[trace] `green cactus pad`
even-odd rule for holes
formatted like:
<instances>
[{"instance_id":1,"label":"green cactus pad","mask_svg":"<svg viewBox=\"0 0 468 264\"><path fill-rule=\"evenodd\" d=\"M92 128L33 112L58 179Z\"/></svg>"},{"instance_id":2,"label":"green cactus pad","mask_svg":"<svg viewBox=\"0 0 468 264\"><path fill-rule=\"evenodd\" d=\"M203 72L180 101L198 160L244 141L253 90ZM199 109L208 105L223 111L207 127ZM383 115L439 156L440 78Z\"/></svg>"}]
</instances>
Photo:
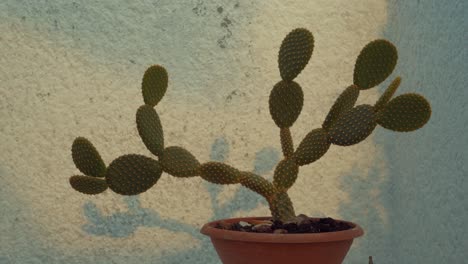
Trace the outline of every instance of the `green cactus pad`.
<instances>
[{"instance_id":1,"label":"green cactus pad","mask_svg":"<svg viewBox=\"0 0 468 264\"><path fill-rule=\"evenodd\" d=\"M279 192L275 197L270 203L270 210L274 219L276 220L280 220L284 222L289 220L295 217L295 212L291 201L287 193L285 192Z\"/></svg>"},{"instance_id":2,"label":"green cactus pad","mask_svg":"<svg viewBox=\"0 0 468 264\"><path fill-rule=\"evenodd\" d=\"M376 127L376 115L372 106L368 105L360 105L349 110L344 113L340 117L330 129L328 134L330 142L336 145L345 146L356 144L362 141L368 137Z\"/></svg>"},{"instance_id":3,"label":"green cactus pad","mask_svg":"<svg viewBox=\"0 0 468 264\"><path fill-rule=\"evenodd\" d=\"M96 177L104 177L106 171L106 167L100 155L96 149L91 142L87 139L83 137L77 137L74 141L72 145L72 158L74 163L79 170L86 175Z\"/></svg>"},{"instance_id":4,"label":"green cactus pad","mask_svg":"<svg viewBox=\"0 0 468 264\"><path fill-rule=\"evenodd\" d=\"M143 105L137 110L136 117L137 129L142 140L145 145L150 152L157 156L161 155L164 149L164 138L162 126L158 115L154 108L148 105Z\"/></svg>"},{"instance_id":5,"label":"green cactus pad","mask_svg":"<svg viewBox=\"0 0 468 264\"><path fill-rule=\"evenodd\" d=\"M328 140L328 136L326 131L322 128L318 128L313 130L307 134L298 147L294 153L293 158L297 165L301 166L312 163L322 157L328 150L331 144Z\"/></svg>"},{"instance_id":6,"label":"green cactus pad","mask_svg":"<svg viewBox=\"0 0 468 264\"><path fill-rule=\"evenodd\" d=\"M144 192L153 186L159 179L162 173L162 167L158 161L138 154L129 154L121 156L113 161L109 166L107 171L106 178L107 183L110 189L119 194L124 195L136 195Z\"/></svg>"},{"instance_id":7,"label":"green cactus pad","mask_svg":"<svg viewBox=\"0 0 468 264\"><path fill-rule=\"evenodd\" d=\"M176 146L172 146L166 148L163 153L159 160L162 166L164 171L176 177L190 177L199 175L199 170L200 164L196 158L187 150L181 147Z\"/></svg>"},{"instance_id":8,"label":"green cactus pad","mask_svg":"<svg viewBox=\"0 0 468 264\"><path fill-rule=\"evenodd\" d=\"M383 110L378 113L377 118L377 123L383 127L392 130L400 132L409 132L420 128L426 124L430 118L431 114L431 107L428 101L422 96L418 94L410 93L401 95L393 99L387 104Z\"/></svg>"},{"instance_id":9,"label":"green cactus pad","mask_svg":"<svg viewBox=\"0 0 468 264\"><path fill-rule=\"evenodd\" d=\"M291 127L298 117L302 109L303 105L303 92L301 87L295 82L291 82L279 81L273 88L270 94L269 101L269 105L270 113L274 121L278 127L282 128L286 128Z\"/></svg>"},{"instance_id":10,"label":"green cactus pad","mask_svg":"<svg viewBox=\"0 0 468 264\"><path fill-rule=\"evenodd\" d=\"M373 87L379 84L387 78L393 71L397 62L398 56L396 47L390 42L386 40L380 39L379 40L375 40L367 44L361 51L356 61L354 69L354 84L358 86L362 91Z\"/></svg>"},{"instance_id":11,"label":"green cactus pad","mask_svg":"<svg viewBox=\"0 0 468 264\"><path fill-rule=\"evenodd\" d=\"M226 164L219 162L208 162L200 165L200 176L207 181L217 184L233 184L241 182L242 175L240 171Z\"/></svg>"},{"instance_id":12,"label":"green cactus pad","mask_svg":"<svg viewBox=\"0 0 468 264\"><path fill-rule=\"evenodd\" d=\"M285 157L289 157L293 154L294 150L293 141L291 133L289 128L281 128L280 131L280 141L282 148L283 153Z\"/></svg>"},{"instance_id":13,"label":"green cactus pad","mask_svg":"<svg viewBox=\"0 0 468 264\"><path fill-rule=\"evenodd\" d=\"M378 112L384 108L386 104L390 101L392 97L398 88L401 82L401 78L399 77L398 77L393 80L393 81L381 96L374 106L375 112Z\"/></svg>"},{"instance_id":14,"label":"green cactus pad","mask_svg":"<svg viewBox=\"0 0 468 264\"><path fill-rule=\"evenodd\" d=\"M299 166L297 165L293 159L282 159L284 160L280 161L275 169L274 173L273 182L276 187L280 190L282 191L286 191L288 189L293 185L297 178L299 170Z\"/></svg>"},{"instance_id":15,"label":"green cactus pad","mask_svg":"<svg viewBox=\"0 0 468 264\"><path fill-rule=\"evenodd\" d=\"M163 97L167 89L168 83L168 74L165 68L159 65L153 65L146 70L143 77L142 84L142 91L143 97L145 104L149 105L153 107L156 106Z\"/></svg>"},{"instance_id":16,"label":"green cactus pad","mask_svg":"<svg viewBox=\"0 0 468 264\"><path fill-rule=\"evenodd\" d=\"M276 190L273 184L267 180L260 176L254 173L250 172L242 172L241 181L240 183L245 187L261 195L267 199L268 201L275 194Z\"/></svg>"},{"instance_id":17,"label":"green cactus pad","mask_svg":"<svg viewBox=\"0 0 468 264\"><path fill-rule=\"evenodd\" d=\"M90 195L93 195L101 193L105 191L108 187L106 181L103 179L98 178L94 177L78 175L77 175L70 177L69 181L72 188L79 192Z\"/></svg>"},{"instance_id":18,"label":"green cactus pad","mask_svg":"<svg viewBox=\"0 0 468 264\"><path fill-rule=\"evenodd\" d=\"M339 117L342 113L352 108L355 104L358 98L360 89L355 85L351 85L344 90L336 100L332 106L323 123L322 126L327 131L332 125Z\"/></svg>"},{"instance_id":19,"label":"green cactus pad","mask_svg":"<svg viewBox=\"0 0 468 264\"><path fill-rule=\"evenodd\" d=\"M314 45L314 39L312 33L306 29L302 28L297 28L292 31L286 36L282 42L279 52L278 61L281 78L285 81L292 81L305 67L308 63L311 57L313 51Z\"/></svg>"}]
</instances>

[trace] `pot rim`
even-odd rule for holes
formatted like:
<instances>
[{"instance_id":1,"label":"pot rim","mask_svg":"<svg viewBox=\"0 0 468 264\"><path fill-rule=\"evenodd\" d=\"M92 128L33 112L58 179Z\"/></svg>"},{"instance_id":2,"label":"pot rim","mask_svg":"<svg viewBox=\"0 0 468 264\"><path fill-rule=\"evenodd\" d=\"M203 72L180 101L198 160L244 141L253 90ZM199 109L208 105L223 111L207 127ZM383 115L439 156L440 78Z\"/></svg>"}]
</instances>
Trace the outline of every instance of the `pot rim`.
<instances>
[{"instance_id":1,"label":"pot rim","mask_svg":"<svg viewBox=\"0 0 468 264\"><path fill-rule=\"evenodd\" d=\"M345 222L355 227L347 230L321 233L305 233L283 234L261 233L245 232L219 229L214 226L221 221L225 221L229 223L250 220L264 220L271 219L271 217L241 217L239 218L232 218L216 220L205 224L200 231L203 234L215 239L230 240L246 242L278 243L314 243L327 242L351 240L364 234L363 229L358 225L352 222L337 219L333 219L336 221ZM316 217L311 217L311 219L320 219Z\"/></svg>"}]
</instances>

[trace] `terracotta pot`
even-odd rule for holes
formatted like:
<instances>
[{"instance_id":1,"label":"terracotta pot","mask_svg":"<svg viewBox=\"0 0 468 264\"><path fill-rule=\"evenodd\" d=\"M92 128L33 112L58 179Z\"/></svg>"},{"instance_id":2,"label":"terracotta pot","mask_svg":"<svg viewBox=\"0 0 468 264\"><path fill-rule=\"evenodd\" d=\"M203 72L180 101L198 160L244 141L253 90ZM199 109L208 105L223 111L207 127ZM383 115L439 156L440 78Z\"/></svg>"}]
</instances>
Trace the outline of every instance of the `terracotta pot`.
<instances>
[{"instance_id":1,"label":"terracotta pot","mask_svg":"<svg viewBox=\"0 0 468 264\"><path fill-rule=\"evenodd\" d=\"M201 233L210 236L212 242L220 258L224 264L277 264L292 263L325 264L341 264L345 257L354 239L364 234L362 228L356 224L341 220L336 220L351 224L354 228L343 231L320 233L294 234L282 234L256 233L224 230L215 228L216 224L221 221L232 223L241 221L262 220L270 219L270 217L250 217L248 218L234 218L215 221L206 224L201 228Z\"/></svg>"}]
</instances>

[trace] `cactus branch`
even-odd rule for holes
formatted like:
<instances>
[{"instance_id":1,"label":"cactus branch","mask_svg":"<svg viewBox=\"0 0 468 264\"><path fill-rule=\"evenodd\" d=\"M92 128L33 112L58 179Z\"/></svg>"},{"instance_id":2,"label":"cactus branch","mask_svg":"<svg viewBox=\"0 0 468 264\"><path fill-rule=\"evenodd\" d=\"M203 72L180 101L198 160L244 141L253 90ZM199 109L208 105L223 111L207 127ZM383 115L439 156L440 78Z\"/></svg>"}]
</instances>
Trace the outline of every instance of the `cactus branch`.
<instances>
[{"instance_id":1,"label":"cactus branch","mask_svg":"<svg viewBox=\"0 0 468 264\"><path fill-rule=\"evenodd\" d=\"M289 128L281 128L280 131L280 137L281 145L283 153L286 158L291 157L294 152L294 148L292 136Z\"/></svg>"}]
</instances>

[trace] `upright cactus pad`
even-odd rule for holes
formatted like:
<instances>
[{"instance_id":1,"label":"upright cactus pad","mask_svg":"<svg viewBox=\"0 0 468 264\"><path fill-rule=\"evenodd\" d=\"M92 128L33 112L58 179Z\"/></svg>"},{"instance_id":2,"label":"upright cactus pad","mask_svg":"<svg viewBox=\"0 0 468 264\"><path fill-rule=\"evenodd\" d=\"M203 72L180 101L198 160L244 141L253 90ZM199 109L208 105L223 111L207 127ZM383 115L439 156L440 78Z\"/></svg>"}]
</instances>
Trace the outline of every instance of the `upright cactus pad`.
<instances>
[{"instance_id":1,"label":"upright cactus pad","mask_svg":"<svg viewBox=\"0 0 468 264\"><path fill-rule=\"evenodd\" d=\"M200 166L200 176L207 181L217 184L235 184L241 182L242 175L241 171L226 164L219 162L215 162L214 161L205 163Z\"/></svg>"},{"instance_id":2,"label":"upright cactus pad","mask_svg":"<svg viewBox=\"0 0 468 264\"><path fill-rule=\"evenodd\" d=\"M148 105L142 105L137 111L136 115L136 119L137 129L142 140L145 145L150 152L157 156L161 155L164 149L164 139L162 126L158 115L154 108Z\"/></svg>"},{"instance_id":3,"label":"upright cactus pad","mask_svg":"<svg viewBox=\"0 0 468 264\"><path fill-rule=\"evenodd\" d=\"M354 84L358 86L362 91L373 87L379 84L387 78L393 71L396 65L398 56L396 47L390 42L386 40L381 39L370 42L362 49L356 61L354 69Z\"/></svg>"},{"instance_id":4,"label":"upright cactus pad","mask_svg":"<svg viewBox=\"0 0 468 264\"><path fill-rule=\"evenodd\" d=\"M113 161L109 166L107 171L106 178L107 183L110 189L115 192L122 195L135 195L144 192L153 186L159 179L162 173L162 168L157 160L151 159L151 158L136 154L129 154L121 156Z\"/></svg>"},{"instance_id":5,"label":"upright cactus pad","mask_svg":"<svg viewBox=\"0 0 468 264\"><path fill-rule=\"evenodd\" d=\"M330 146L330 142L328 140L328 136L326 131L322 128L318 128L313 130L307 134L298 147L294 153L293 158L297 165L301 166L312 163L322 157L328 150Z\"/></svg>"},{"instance_id":6,"label":"upright cactus pad","mask_svg":"<svg viewBox=\"0 0 468 264\"><path fill-rule=\"evenodd\" d=\"M421 95L412 93L408 93L399 96L393 99L387 104L383 110L378 113L377 119L377 123L383 127L392 130L400 132L409 132L420 128L426 124L430 118L431 114L431 108L429 102Z\"/></svg>"},{"instance_id":7,"label":"upright cactus pad","mask_svg":"<svg viewBox=\"0 0 468 264\"><path fill-rule=\"evenodd\" d=\"M302 109L303 105L303 92L301 87L295 82L291 82L279 81L273 88L270 94L269 101L269 105L270 113L274 121L278 127L282 128L286 128L291 127L298 117Z\"/></svg>"},{"instance_id":8,"label":"upright cactus pad","mask_svg":"<svg viewBox=\"0 0 468 264\"><path fill-rule=\"evenodd\" d=\"M106 181L103 179L87 176L78 175L70 177L69 181L71 186L77 191L85 194L92 195L98 194L104 192L108 187Z\"/></svg>"},{"instance_id":9,"label":"upright cactus pad","mask_svg":"<svg viewBox=\"0 0 468 264\"><path fill-rule=\"evenodd\" d=\"M297 28L290 32L284 39L281 45L278 58L278 61L281 78L285 81L292 81L305 67L308 63L311 57L313 51L314 45L314 39L312 33L306 29L302 28Z\"/></svg>"},{"instance_id":10,"label":"upright cactus pad","mask_svg":"<svg viewBox=\"0 0 468 264\"><path fill-rule=\"evenodd\" d=\"M200 164L196 158L187 150L181 147L176 146L172 146L166 148L163 153L159 160L162 166L164 171L176 177L190 177L199 175Z\"/></svg>"},{"instance_id":11,"label":"upright cactus pad","mask_svg":"<svg viewBox=\"0 0 468 264\"><path fill-rule=\"evenodd\" d=\"M334 122L338 119L341 114L350 109L354 106L358 98L359 94L359 88L355 85L351 85L344 90L336 100L326 117L324 123L323 121L322 128L328 130Z\"/></svg>"},{"instance_id":12,"label":"upright cactus pad","mask_svg":"<svg viewBox=\"0 0 468 264\"><path fill-rule=\"evenodd\" d=\"M345 146L356 144L362 141L368 137L376 127L376 115L372 106L368 105L360 105L353 108L344 113L331 128L328 134L330 142L336 145Z\"/></svg>"},{"instance_id":13,"label":"upright cactus pad","mask_svg":"<svg viewBox=\"0 0 468 264\"><path fill-rule=\"evenodd\" d=\"M86 175L96 177L103 177L106 171L106 167L100 155L96 149L91 142L87 139L83 137L77 137L74 141L72 145L72 158L74 163L79 170Z\"/></svg>"},{"instance_id":14,"label":"upright cactus pad","mask_svg":"<svg viewBox=\"0 0 468 264\"><path fill-rule=\"evenodd\" d=\"M282 149L283 152L285 157L289 157L293 154L294 150L294 148L292 136L289 128L281 128L280 131L280 138Z\"/></svg>"},{"instance_id":15,"label":"upright cactus pad","mask_svg":"<svg viewBox=\"0 0 468 264\"><path fill-rule=\"evenodd\" d=\"M159 65L155 65L148 68L145 73L143 77L142 84L142 93L145 104L153 107L157 105L161 99L162 99L166 92L168 84L168 76L167 72L165 68Z\"/></svg>"},{"instance_id":16,"label":"upright cactus pad","mask_svg":"<svg viewBox=\"0 0 468 264\"><path fill-rule=\"evenodd\" d=\"M280 161L275 169L274 174L274 178L273 182L274 184L279 190L284 191L288 190L294 183L296 181L298 174L299 170L299 166L297 165L293 159L288 158L281 161Z\"/></svg>"},{"instance_id":17,"label":"upright cactus pad","mask_svg":"<svg viewBox=\"0 0 468 264\"><path fill-rule=\"evenodd\" d=\"M277 190L276 189L273 184L264 178L254 173L250 172L241 172L241 185L261 195L267 199L268 200L269 200L273 197Z\"/></svg>"},{"instance_id":18,"label":"upright cactus pad","mask_svg":"<svg viewBox=\"0 0 468 264\"><path fill-rule=\"evenodd\" d=\"M398 88L401 82L401 78L400 77L396 77L382 95L380 97L374 106L375 112L378 112L383 109L386 105L391 99L394 94Z\"/></svg>"}]
</instances>

